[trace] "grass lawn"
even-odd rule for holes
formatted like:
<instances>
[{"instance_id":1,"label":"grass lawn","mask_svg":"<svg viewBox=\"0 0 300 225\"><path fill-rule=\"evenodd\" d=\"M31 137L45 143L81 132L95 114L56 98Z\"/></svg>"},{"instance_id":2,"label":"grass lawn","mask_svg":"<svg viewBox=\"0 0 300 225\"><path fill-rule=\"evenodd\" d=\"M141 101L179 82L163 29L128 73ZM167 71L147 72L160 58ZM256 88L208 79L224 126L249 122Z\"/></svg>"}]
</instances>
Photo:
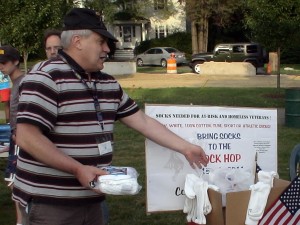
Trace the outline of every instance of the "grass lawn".
<instances>
[{"instance_id":1,"label":"grass lawn","mask_svg":"<svg viewBox=\"0 0 300 225\"><path fill-rule=\"evenodd\" d=\"M181 211L157 213L150 215L146 215L145 156L144 147L144 137L132 130L117 122L115 132L115 155L113 164L117 166L132 166L140 173L139 182L143 187L140 193L136 196L107 196L110 213L110 225L181 225L186 224L185 215ZM267 88L169 88L165 89L129 89L125 90L138 102L142 109L145 103L172 104L181 104L185 105L193 103L195 105L235 106L248 107L277 108L283 108L285 99L283 89ZM281 178L285 179L289 179L289 159L290 153L294 146L300 142L300 128L290 128L283 126L278 126L278 172ZM0 185L0 225L11 225L15 224L15 215L12 201L10 199L10 192L3 182L3 172L5 164L5 159L0 158L0 168L1 172Z\"/></svg>"},{"instance_id":2,"label":"grass lawn","mask_svg":"<svg viewBox=\"0 0 300 225\"><path fill-rule=\"evenodd\" d=\"M280 73L282 74L295 75L299 75L300 73L300 64L291 64L285 65L287 64L282 64L281 66Z\"/></svg>"}]
</instances>

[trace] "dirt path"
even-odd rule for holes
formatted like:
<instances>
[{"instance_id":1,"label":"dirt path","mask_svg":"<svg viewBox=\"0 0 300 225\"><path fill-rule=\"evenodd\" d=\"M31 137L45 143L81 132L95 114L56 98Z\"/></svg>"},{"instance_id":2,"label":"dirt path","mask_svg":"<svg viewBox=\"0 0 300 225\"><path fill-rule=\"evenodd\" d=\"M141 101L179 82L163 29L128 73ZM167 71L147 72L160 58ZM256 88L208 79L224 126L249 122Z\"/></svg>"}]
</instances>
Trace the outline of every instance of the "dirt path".
<instances>
[{"instance_id":1,"label":"dirt path","mask_svg":"<svg viewBox=\"0 0 300 225\"><path fill-rule=\"evenodd\" d=\"M277 75L267 75L247 76L243 76L205 75L197 75L192 73L180 74L155 74L137 73L137 74L126 76L116 76L116 78L120 83L122 87L129 88L156 88L179 87L277 87ZM284 88L291 87L300 87L300 75L280 75L280 87Z\"/></svg>"}]
</instances>

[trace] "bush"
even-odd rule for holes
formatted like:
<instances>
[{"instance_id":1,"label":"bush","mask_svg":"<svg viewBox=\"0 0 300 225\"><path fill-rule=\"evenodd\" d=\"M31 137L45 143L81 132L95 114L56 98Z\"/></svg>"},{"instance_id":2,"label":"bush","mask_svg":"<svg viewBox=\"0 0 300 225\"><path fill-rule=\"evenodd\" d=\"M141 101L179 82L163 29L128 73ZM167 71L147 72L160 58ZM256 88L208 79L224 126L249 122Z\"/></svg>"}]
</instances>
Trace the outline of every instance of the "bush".
<instances>
[{"instance_id":1,"label":"bush","mask_svg":"<svg viewBox=\"0 0 300 225\"><path fill-rule=\"evenodd\" d=\"M300 52L300 46L293 47L289 46L287 47L283 47L281 50L281 63L284 64L299 64L300 62L299 58Z\"/></svg>"}]
</instances>

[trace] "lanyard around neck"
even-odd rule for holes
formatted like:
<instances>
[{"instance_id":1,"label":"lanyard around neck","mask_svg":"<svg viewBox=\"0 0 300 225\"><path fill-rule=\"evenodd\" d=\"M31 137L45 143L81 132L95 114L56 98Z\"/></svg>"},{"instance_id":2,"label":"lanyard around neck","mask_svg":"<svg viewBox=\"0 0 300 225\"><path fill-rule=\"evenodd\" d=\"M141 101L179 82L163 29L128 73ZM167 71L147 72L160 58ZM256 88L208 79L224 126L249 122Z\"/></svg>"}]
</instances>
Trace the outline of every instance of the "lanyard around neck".
<instances>
[{"instance_id":1,"label":"lanyard around neck","mask_svg":"<svg viewBox=\"0 0 300 225\"><path fill-rule=\"evenodd\" d=\"M93 99L95 109L98 122L98 123L101 127L103 131L104 129L104 124L102 112L100 106L100 104L98 98L98 93L96 85L96 81L94 81L92 87L90 87L82 77L76 71L72 69L76 77L86 86L87 90L92 97Z\"/></svg>"},{"instance_id":2,"label":"lanyard around neck","mask_svg":"<svg viewBox=\"0 0 300 225\"><path fill-rule=\"evenodd\" d=\"M98 93L96 85L96 83L94 80L92 88L90 87L89 86L79 73L76 72L76 71L70 63L68 63L68 62L64 56L60 54L61 57L64 62L70 66L73 72L78 79L86 86L87 90L92 97L93 99L95 109L98 122L98 123L101 127L102 131L104 130L104 125L103 116L101 111L100 104L98 98Z\"/></svg>"}]
</instances>

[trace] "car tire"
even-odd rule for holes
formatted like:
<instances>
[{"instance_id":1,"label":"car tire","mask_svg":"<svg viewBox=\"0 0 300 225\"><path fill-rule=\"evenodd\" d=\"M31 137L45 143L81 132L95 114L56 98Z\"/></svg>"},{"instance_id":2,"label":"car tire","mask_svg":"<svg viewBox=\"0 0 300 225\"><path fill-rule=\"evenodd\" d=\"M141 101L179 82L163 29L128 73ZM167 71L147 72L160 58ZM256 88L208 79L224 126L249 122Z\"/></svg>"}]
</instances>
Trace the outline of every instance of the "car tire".
<instances>
[{"instance_id":1,"label":"car tire","mask_svg":"<svg viewBox=\"0 0 300 225\"><path fill-rule=\"evenodd\" d=\"M161 66L165 68L166 66L167 68L167 60L166 59L162 59L161 62Z\"/></svg>"},{"instance_id":2,"label":"car tire","mask_svg":"<svg viewBox=\"0 0 300 225\"><path fill-rule=\"evenodd\" d=\"M193 67L193 72L199 74L201 73L201 64L203 64L203 61L195 61L197 62L193 62L192 66L193 65L192 69Z\"/></svg>"},{"instance_id":3,"label":"car tire","mask_svg":"<svg viewBox=\"0 0 300 225\"><path fill-rule=\"evenodd\" d=\"M138 58L136 62L138 67L142 67L143 65L143 60L140 58Z\"/></svg>"}]
</instances>

